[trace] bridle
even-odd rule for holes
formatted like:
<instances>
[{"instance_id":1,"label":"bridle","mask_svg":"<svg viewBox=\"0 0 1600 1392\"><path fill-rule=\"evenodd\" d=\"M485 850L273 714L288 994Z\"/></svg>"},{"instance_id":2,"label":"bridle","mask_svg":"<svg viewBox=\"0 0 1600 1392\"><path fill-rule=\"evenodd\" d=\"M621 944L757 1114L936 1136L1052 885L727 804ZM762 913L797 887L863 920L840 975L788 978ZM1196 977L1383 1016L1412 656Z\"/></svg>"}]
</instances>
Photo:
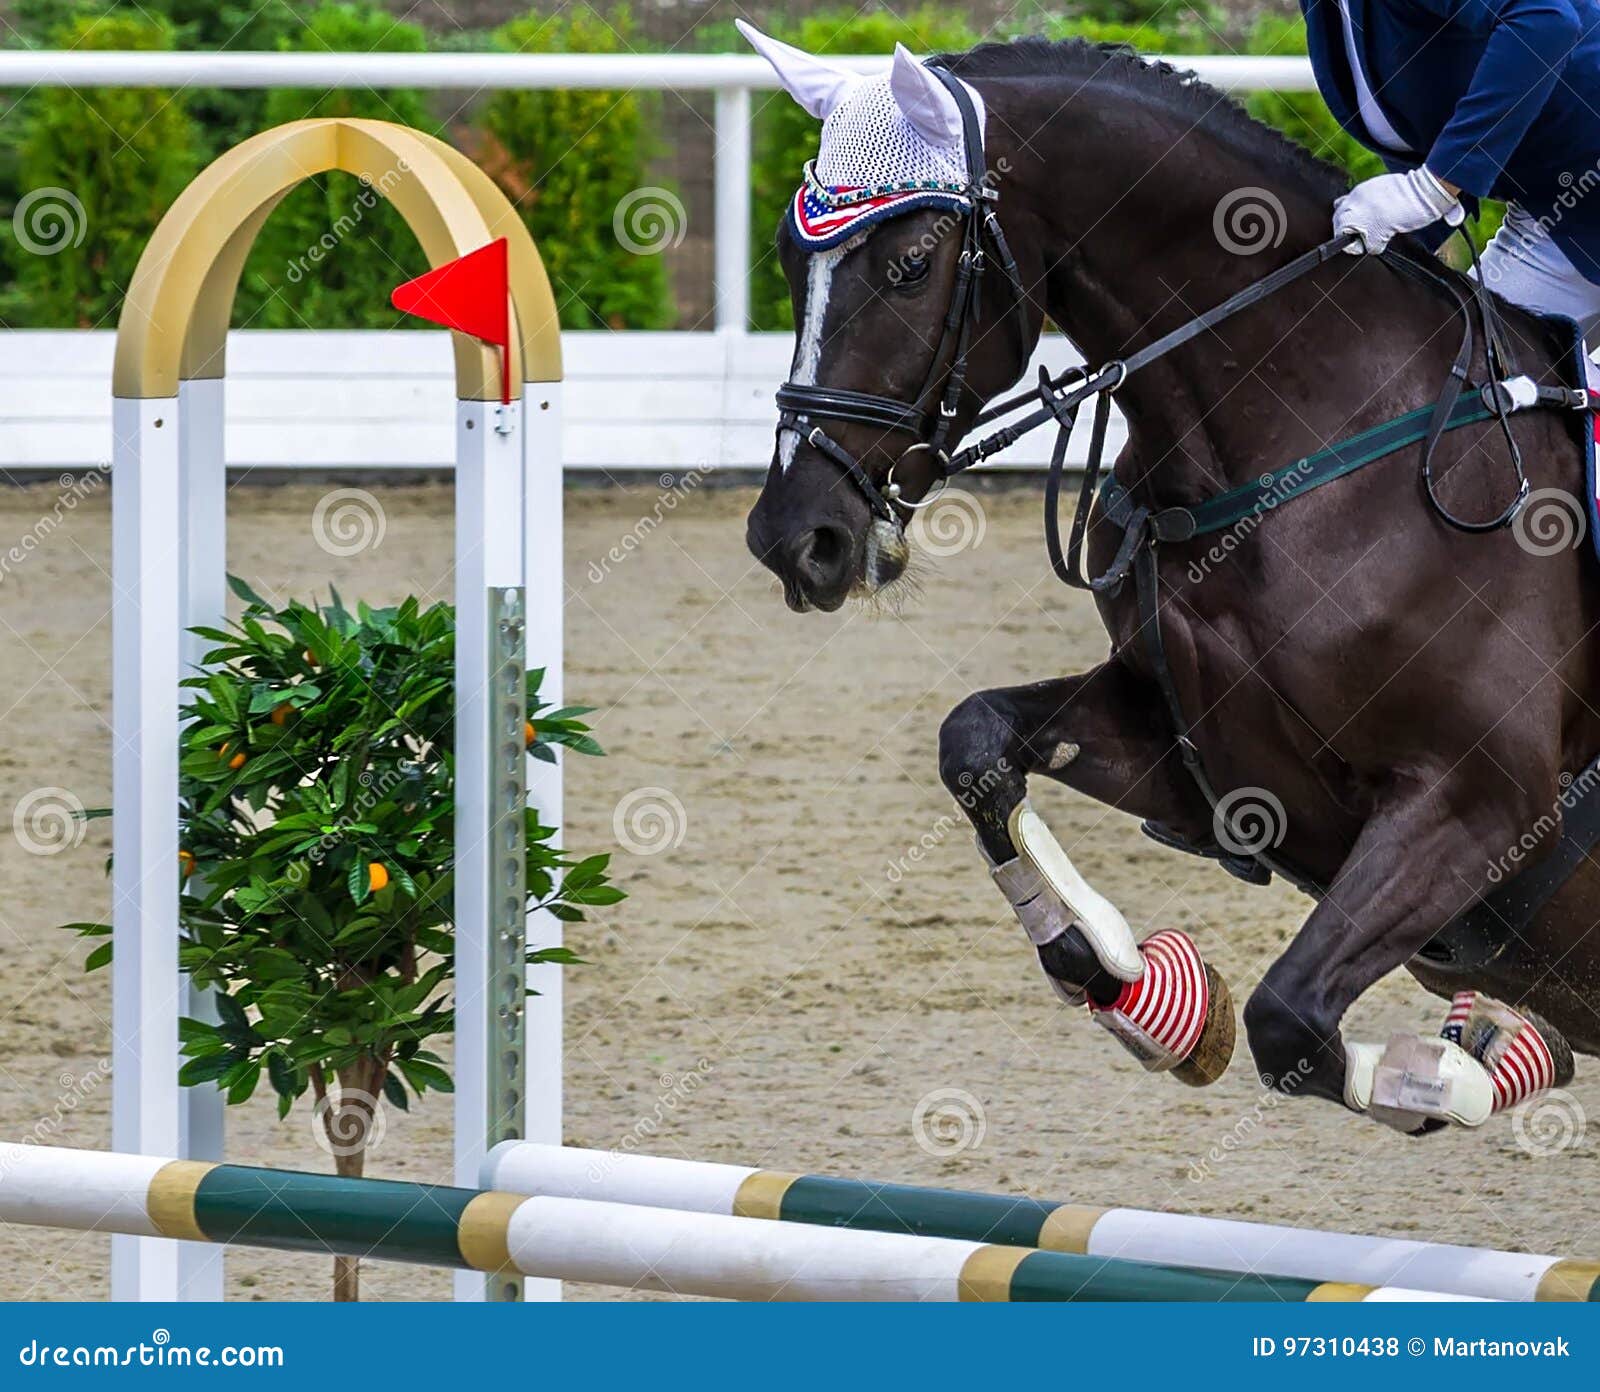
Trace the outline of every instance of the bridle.
<instances>
[{"instance_id":1,"label":"bridle","mask_svg":"<svg viewBox=\"0 0 1600 1392\"><path fill-rule=\"evenodd\" d=\"M777 390L778 433L793 432L838 466L879 519L898 526L901 519L895 507L915 508L933 500L908 501L895 473L911 456L927 454L934 480L947 478L949 457L946 449L966 385L973 330L980 315L982 287L992 260L1011 291L1014 323L1025 363L1029 342L1029 301L993 206L998 198L985 165L981 126L972 99L962 82L936 59L926 64L951 93L961 114L968 183L962 191L962 248L939 342L923 386L912 401L847 389L789 382ZM915 442L900 454L880 485L862 463L815 422L820 420L843 421L916 436ZM868 199L882 190L864 189L854 197Z\"/></svg>"}]
</instances>

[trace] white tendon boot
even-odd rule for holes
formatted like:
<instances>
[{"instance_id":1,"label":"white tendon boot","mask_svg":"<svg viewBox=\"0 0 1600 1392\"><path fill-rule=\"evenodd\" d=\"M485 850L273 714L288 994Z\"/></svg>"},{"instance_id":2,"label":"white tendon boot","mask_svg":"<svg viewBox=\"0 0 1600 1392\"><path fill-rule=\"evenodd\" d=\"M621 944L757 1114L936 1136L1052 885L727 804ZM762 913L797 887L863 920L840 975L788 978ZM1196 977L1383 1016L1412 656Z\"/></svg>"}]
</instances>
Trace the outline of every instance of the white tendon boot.
<instances>
[{"instance_id":1,"label":"white tendon boot","mask_svg":"<svg viewBox=\"0 0 1600 1392\"><path fill-rule=\"evenodd\" d=\"M1346 1104L1403 1133L1415 1135L1447 1121L1471 1128L1536 1094L1570 1082L1575 1068L1570 1046L1548 1023L1474 991L1458 992L1438 1038L1396 1033L1386 1045L1347 1044Z\"/></svg>"},{"instance_id":2,"label":"white tendon boot","mask_svg":"<svg viewBox=\"0 0 1600 1392\"><path fill-rule=\"evenodd\" d=\"M1185 1082L1201 1086L1220 1077L1233 1053L1234 1029L1230 998L1223 980L1202 961L1192 941L1182 932L1163 930L1139 945L1121 913L1084 880L1042 820L1024 800L1010 813L1008 830L1018 858L990 869L1036 950L1043 948L1074 926L1083 935L1104 971L1125 985L1115 1001L1105 1006L1093 1004L1083 988L1046 974L1059 998L1071 1006L1089 1006L1097 1022L1110 1031L1148 1070L1171 1071Z\"/></svg>"}]
</instances>

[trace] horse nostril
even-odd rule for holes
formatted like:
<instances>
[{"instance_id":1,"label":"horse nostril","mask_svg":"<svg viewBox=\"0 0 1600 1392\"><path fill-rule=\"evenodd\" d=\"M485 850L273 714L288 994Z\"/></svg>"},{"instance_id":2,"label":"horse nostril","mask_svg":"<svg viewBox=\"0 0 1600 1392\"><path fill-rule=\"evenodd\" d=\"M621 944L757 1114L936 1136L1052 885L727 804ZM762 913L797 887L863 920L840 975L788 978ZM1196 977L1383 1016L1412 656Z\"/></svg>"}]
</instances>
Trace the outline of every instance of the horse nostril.
<instances>
[{"instance_id":1,"label":"horse nostril","mask_svg":"<svg viewBox=\"0 0 1600 1392\"><path fill-rule=\"evenodd\" d=\"M850 551L850 539L848 531L840 526L829 524L817 528L800 536L792 547L794 569L809 582L823 586L836 582L843 568L848 562Z\"/></svg>"}]
</instances>

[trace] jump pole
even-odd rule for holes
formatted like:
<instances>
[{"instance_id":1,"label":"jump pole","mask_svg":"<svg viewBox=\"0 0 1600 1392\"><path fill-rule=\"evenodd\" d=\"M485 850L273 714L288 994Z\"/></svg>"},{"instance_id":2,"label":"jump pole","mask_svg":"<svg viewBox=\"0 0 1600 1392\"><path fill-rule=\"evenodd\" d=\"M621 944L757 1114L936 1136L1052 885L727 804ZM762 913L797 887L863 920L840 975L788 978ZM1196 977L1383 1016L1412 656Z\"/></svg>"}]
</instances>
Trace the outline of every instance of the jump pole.
<instances>
[{"instance_id":1,"label":"jump pole","mask_svg":"<svg viewBox=\"0 0 1600 1392\"><path fill-rule=\"evenodd\" d=\"M1184 1269L948 1238L768 1223L738 1217L557 1197L534 1197L448 1187L25 1145L0 1149L0 1222L136 1235L159 1246L167 1238L435 1265L493 1274L568 1280L730 1299L769 1301L1382 1301L1462 1299L1417 1291Z\"/></svg>"},{"instance_id":2,"label":"jump pole","mask_svg":"<svg viewBox=\"0 0 1600 1392\"><path fill-rule=\"evenodd\" d=\"M545 823L560 826L560 774L524 757L520 699L529 644L546 672L546 699L561 700L560 343L555 303L536 250L516 211L485 173L445 143L392 123L328 117L291 123L253 137L218 158L186 188L160 222L136 268L118 325L113 385L113 1144L148 1155L216 1159L222 1154L222 1101L213 1089L179 1090L178 1015L208 1010L178 975L178 684L202 650L186 629L219 622L224 610L225 464L223 430L226 339L238 278L262 225L283 197L308 177L335 169L358 177L397 207L435 268L504 240L511 328L501 349L454 334L457 460L456 593L458 613L456 1175L470 1185L490 1143L512 1136L560 1139L560 969L544 966L530 983L521 961L529 928L542 946L560 945L560 923L546 916L528 925L506 872L522 863L521 807L530 784ZM121 1299L219 1299L222 1291L221 1249L135 1239L113 1241L112 1296ZM460 1280L458 1296L514 1298L515 1281ZM525 982L543 993L530 1013L522 1003ZM557 1294L549 1282L529 1294Z\"/></svg>"},{"instance_id":3,"label":"jump pole","mask_svg":"<svg viewBox=\"0 0 1600 1392\"><path fill-rule=\"evenodd\" d=\"M1600 1262L1124 1208L1103 1208L1014 1197L767 1171L740 1166L537 1144L505 1143L492 1150L482 1172L482 1185L496 1190L659 1207L846 1229L938 1236L1115 1259L1359 1285L1417 1287L1446 1296L1512 1301L1600 1301Z\"/></svg>"}]
</instances>

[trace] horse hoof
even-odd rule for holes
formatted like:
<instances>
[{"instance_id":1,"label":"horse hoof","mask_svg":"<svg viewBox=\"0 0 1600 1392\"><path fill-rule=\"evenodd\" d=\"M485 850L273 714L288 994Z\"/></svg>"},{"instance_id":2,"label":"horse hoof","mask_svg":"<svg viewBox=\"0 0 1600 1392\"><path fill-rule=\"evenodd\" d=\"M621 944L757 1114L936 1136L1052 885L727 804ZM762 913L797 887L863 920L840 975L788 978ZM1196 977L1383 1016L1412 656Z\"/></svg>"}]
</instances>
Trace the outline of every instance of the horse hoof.
<instances>
[{"instance_id":1,"label":"horse hoof","mask_svg":"<svg viewBox=\"0 0 1600 1392\"><path fill-rule=\"evenodd\" d=\"M1221 1078L1231 1062L1236 1042L1236 1025L1230 992L1224 979L1207 963L1205 970L1209 986L1209 1004L1205 1023L1199 1040L1189 1055L1171 1069L1173 1077L1192 1088L1208 1086Z\"/></svg>"},{"instance_id":2,"label":"horse hoof","mask_svg":"<svg viewBox=\"0 0 1600 1392\"><path fill-rule=\"evenodd\" d=\"M1227 1068L1234 1049L1235 1027L1230 994L1223 979L1202 959L1191 937L1178 930L1162 930L1139 945L1145 968L1138 980L1126 984L1115 1001L1105 1005L1089 1002L1095 1021L1107 1030L1150 1071L1173 1072L1189 1086L1205 1086L1217 1080Z\"/></svg>"}]
</instances>

